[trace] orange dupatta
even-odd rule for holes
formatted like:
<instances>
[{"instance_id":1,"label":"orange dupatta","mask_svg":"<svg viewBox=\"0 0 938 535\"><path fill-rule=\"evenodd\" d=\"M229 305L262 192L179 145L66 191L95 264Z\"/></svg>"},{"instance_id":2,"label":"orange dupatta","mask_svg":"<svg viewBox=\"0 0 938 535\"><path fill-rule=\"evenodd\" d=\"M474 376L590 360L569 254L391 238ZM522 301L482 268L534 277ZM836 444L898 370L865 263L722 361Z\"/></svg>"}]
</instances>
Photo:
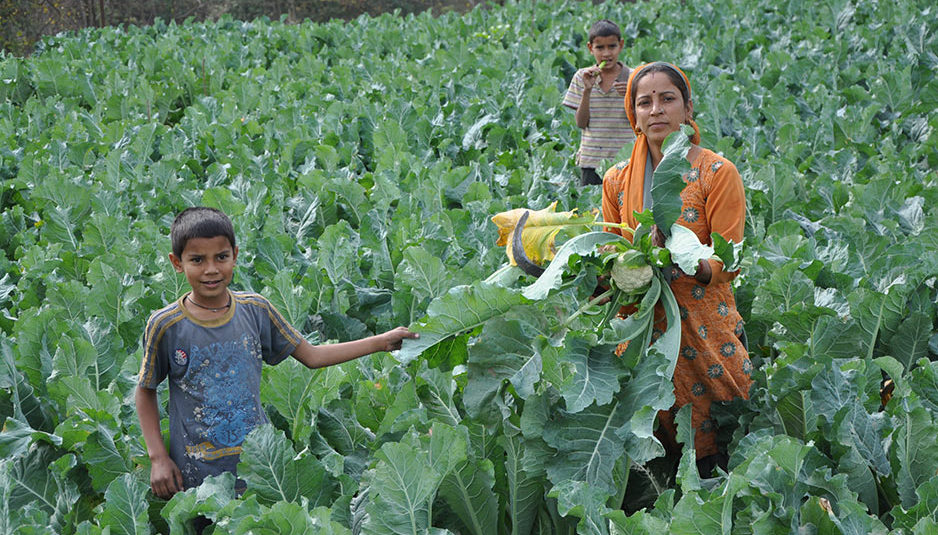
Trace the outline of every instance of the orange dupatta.
<instances>
[{"instance_id":1,"label":"orange dupatta","mask_svg":"<svg viewBox=\"0 0 938 535\"><path fill-rule=\"evenodd\" d=\"M643 206L645 172L648 155L648 144L645 134L637 129L632 91L634 81L639 72L652 65L663 64L678 73L683 79L687 88L689 102L691 99L691 87L687 76L675 65L664 62L653 62L641 65L633 70L630 74L624 99L624 107L632 129L635 133L636 137L628 164L621 168L617 166L608 170L603 180L602 213L604 221L627 223L633 229L637 227L638 222L632 213L624 214L625 221L621 221L618 199L620 194L628 196L631 206ZM696 145L700 143L700 129L692 119L689 123L695 132L690 142ZM604 230L622 235L621 229L605 228ZM631 240L631 235L627 235L627 239Z\"/></svg>"}]
</instances>

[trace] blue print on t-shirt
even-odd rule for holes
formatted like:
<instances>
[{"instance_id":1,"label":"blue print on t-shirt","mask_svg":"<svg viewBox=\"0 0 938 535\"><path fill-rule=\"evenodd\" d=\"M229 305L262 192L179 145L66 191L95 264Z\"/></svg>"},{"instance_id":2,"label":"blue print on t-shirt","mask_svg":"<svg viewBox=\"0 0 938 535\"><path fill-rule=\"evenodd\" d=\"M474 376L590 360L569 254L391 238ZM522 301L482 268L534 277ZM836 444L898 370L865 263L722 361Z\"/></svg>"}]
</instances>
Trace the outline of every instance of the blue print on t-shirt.
<instances>
[{"instance_id":1,"label":"blue print on t-shirt","mask_svg":"<svg viewBox=\"0 0 938 535\"><path fill-rule=\"evenodd\" d=\"M203 347L192 347L192 362L201 364L195 380L205 393L205 405L195 412L196 418L206 429L206 438L215 448L239 446L245 437L258 423L258 417L253 398L246 392L244 383L254 372L247 368L254 359L249 358L251 352L248 348L254 346L245 334L241 340L213 344Z\"/></svg>"}]
</instances>

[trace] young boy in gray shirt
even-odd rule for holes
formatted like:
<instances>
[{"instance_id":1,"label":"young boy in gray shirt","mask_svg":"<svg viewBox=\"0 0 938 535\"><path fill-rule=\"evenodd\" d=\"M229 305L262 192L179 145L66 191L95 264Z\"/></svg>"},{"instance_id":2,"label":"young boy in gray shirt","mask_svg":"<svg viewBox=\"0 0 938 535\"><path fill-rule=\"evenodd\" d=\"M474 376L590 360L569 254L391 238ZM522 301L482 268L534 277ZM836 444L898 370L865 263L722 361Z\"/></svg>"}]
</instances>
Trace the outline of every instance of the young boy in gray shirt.
<instances>
[{"instance_id":1,"label":"young boy in gray shirt","mask_svg":"<svg viewBox=\"0 0 938 535\"><path fill-rule=\"evenodd\" d=\"M399 349L403 339L418 336L402 326L378 335L343 343L312 346L292 327L265 297L255 293L229 290L238 253L231 220L219 210L203 207L187 208L177 216L171 227L172 253L168 256L177 272L184 273L192 290L149 317L143 339L143 358L135 396L136 407L151 464L151 488L156 495L167 500L175 493L200 484L206 476L236 471L243 440L252 429L268 421L260 400L260 386L262 363L274 365L291 356L310 368L330 366L375 352ZM169 377L170 448L167 453L161 433L156 387Z\"/></svg>"}]
</instances>

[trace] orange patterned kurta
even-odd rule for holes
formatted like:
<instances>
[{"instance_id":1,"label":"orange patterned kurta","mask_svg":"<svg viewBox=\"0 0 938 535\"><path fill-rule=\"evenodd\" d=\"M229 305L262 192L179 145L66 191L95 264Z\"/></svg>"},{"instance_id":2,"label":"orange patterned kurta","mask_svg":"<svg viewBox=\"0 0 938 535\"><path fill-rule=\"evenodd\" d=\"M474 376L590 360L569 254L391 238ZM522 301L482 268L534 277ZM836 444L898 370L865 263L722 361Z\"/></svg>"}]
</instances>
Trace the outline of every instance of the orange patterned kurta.
<instances>
[{"instance_id":1,"label":"orange patterned kurta","mask_svg":"<svg viewBox=\"0 0 938 535\"><path fill-rule=\"evenodd\" d=\"M743 321L737 310L730 282L738 272L725 272L720 261L711 260L712 280L706 286L687 274L674 279L670 285L679 305L681 320L681 347L673 378L676 400L675 409L692 402L692 422L696 431L694 441L698 458L717 453L715 425L709 414L712 401L724 401L739 397L747 399L751 382L752 363L742 343ZM730 161L706 149L700 149L692 162L692 170L684 177L687 185L680 195L684 205L678 223L694 231L702 243L710 245L710 234L715 231L728 240L738 243L742 240L746 209L744 189L739 173ZM632 229L638 226L632 211L642 211L643 179L631 180L628 164L621 164L608 170L604 178L602 203L604 221L627 222ZM667 433L666 440L675 438L673 414L663 410L659 415L659 422ZM664 315L659 304L656 311L656 320L664 324Z\"/></svg>"}]
</instances>

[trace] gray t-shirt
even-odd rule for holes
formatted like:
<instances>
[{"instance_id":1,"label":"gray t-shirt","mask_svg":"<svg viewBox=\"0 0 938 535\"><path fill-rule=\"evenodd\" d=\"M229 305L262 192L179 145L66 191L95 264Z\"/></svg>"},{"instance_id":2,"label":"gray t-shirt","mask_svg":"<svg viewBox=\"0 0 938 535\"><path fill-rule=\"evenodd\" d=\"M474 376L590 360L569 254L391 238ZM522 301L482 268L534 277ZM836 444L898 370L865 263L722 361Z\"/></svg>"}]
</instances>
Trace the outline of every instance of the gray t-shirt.
<instances>
[{"instance_id":1,"label":"gray t-shirt","mask_svg":"<svg viewBox=\"0 0 938 535\"><path fill-rule=\"evenodd\" d=\"M183 298L154 313L148 320L143 339L143 357L138 385L154 390L168 375L169 388L170 456L182 472L185 488L198 486L206 476L229 472L235 473L245 436L256 427L268 421L260 400L260 386L262 363L277 364L291 354L303 339L265 297L249 292L232 292L232 306L223 318L209 322L196 320L184 307Z\"/></svg>"}]
</instances>

